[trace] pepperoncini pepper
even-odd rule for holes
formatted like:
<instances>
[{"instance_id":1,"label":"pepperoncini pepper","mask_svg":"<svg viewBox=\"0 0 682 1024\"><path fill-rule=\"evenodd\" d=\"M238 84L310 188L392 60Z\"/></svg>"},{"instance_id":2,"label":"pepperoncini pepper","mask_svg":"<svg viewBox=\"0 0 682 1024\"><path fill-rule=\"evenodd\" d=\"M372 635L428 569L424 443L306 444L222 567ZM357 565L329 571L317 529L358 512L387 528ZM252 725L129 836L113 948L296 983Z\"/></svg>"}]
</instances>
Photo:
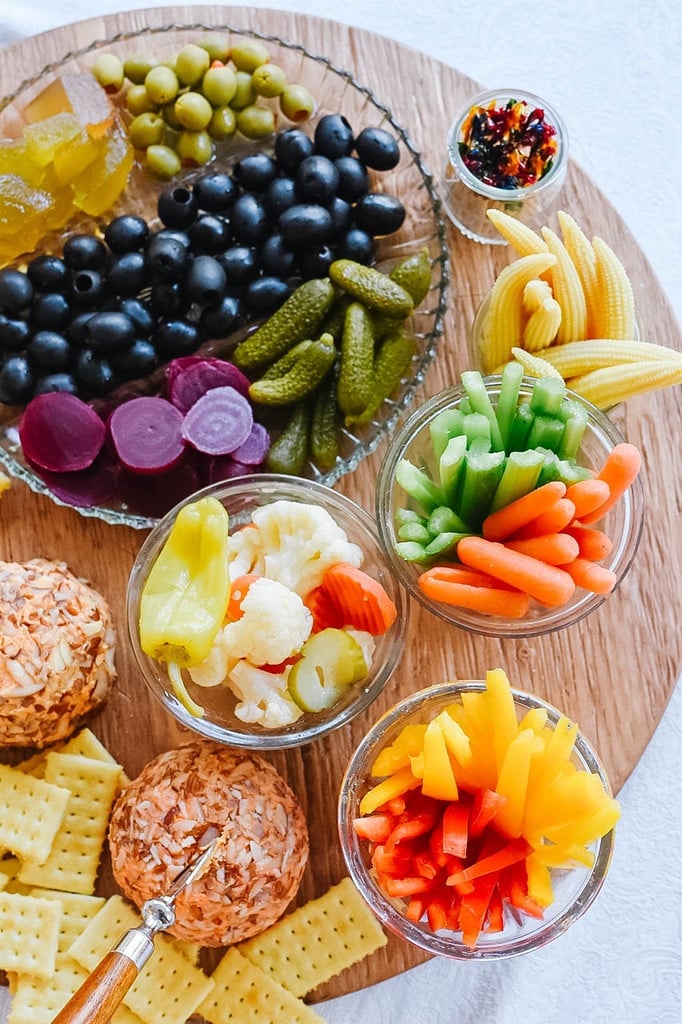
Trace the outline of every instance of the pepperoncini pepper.
<instances>
[{"instance_id":1,"label":"pepperoncini pepper","mask_svg":"<svg viewBox=\"0 0 682 1024\"><path fill-rule=\"evenodd\" d=\"M166 664L173 689L177 697L193 716L202 717L203 709L188 695L180 669L198 665L208 656L224 619L230 595L230 580L228 572L228 513L218 499L207 497L184 506L178 514L164 545L152 567L142 591L140 607L139 630L141 648L147 655Z\"/></svg>"}]
</instances>

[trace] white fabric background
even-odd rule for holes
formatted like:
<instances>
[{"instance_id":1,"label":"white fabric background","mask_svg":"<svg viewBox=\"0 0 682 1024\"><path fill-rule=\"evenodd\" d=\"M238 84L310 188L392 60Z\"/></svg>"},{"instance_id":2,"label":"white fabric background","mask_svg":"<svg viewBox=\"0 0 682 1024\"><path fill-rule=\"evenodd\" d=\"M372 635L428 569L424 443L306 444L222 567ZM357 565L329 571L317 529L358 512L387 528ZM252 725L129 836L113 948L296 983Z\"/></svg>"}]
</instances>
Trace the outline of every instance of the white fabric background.
<instances>
[{"instance_id":1,"label":"white fabric background","mask_svg":"<svg viewBox=\"0 0 682 1024\"><path fill-rule=\"evenodd\" d=\"M490 0L485 4L452 0L270 0L252 0L253 8L283 8L330 18L389 35L458 68L486 87L521 84L552 101L568 121L572 154L624 218L656 272L676 312L682 321L682 231L682 15L677 0ZM612 869L599 899L582 920L551 946L531 955L494 964L461 964L436 960L393 980L316 1008L330 1024L535 1024L677 1024L682 1018L682 812L678 781L682 767L682 690L679 686L644 757L621 793L623 811ZM133 7L165 6L156 0L23 0L0 0L0 45L74 20ZM3 993L0 989L0 1024L3 1020Z\"/></svg>"}]
</instances>

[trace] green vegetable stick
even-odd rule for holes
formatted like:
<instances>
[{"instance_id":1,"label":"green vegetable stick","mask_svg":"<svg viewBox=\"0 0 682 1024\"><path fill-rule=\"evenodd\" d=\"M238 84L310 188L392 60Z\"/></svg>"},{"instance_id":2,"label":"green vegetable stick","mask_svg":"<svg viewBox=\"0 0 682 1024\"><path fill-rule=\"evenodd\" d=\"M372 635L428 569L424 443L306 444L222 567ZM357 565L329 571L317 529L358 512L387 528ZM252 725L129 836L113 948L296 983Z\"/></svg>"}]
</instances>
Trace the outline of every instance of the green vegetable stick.
<instances>
[{"instance_id":1,"label":"green vegetable stick","mask_svg":"<svg viewBox=\"0 0 682 1024\"><path fill-rule=\"evenodd\" d=\"M530 409L529 402L521 402L517 408L510 426L507 448L508 452L515 451L525 450L527 446L526 442L534 419L534 415Z\"/></svg>"},{"instance_id":2,"label":"green vegetable stick","mask_svg":"<svg viewBox=\"0 0 682 1024\"><path fill-rule=\"evenodd\" d=\"M395 513L395 518L398 525L403 525L407 523L419 523L424 526L426 526L427 519L412 509L398 508Z\"/></svg>"},{"instance_id":3,"label":"green vegetable stick","mask_svg":"<svg viewBox=\"0 0 682 1024\"><path fill-rule=\"evenodd\" d=\"M401 525L398 529L397 534L400 541L413 541L426 545L432 540L432 532L425 526L420 523L414 522L409 522Z\"/></svg>"},{"instance_id":4,"label":"green vegetable stick","mask_svg":"<svg viewBox=\"0 0 682 1024\"><path fill-rule=\"evenodd\" d=\"M494 512L533 490L537 485L539 476L545 461L544 456L540 451L530 449L524 452L512 452L507 458L503 473L491 503L490 512Z\"/></svg>"},{"instance_id":5,"label":"green vegetable stick","mask_svg":"<svg viewBox=\"0 0 682 1024\"><path fill-rule=\"evenodd\" d=\"M464 532L443 532L433 539L425 548L425 552L429 557L433 558L437 556L447 555L455 553L457 545L462 538L466 536L471 536L471 530Z\"/></svg>"},{"instance_id":6,"label":"green vegetable stick","mask_svg":"<svg viewBox=\"0 0 682 1024\"><path fill-rule=\"evenodd\" d=\"M535 415L527 440L526 448L534 448L541 446L558 452L565 427L564 423L555 416Z\"/></svg>"},{"instance_id":7,"label":"green vegetable stick","mask_svg":"<svg viewBox=\"0 0 682 1024\"><path fill-rule=\"evenodd\" d=\"M505 455L502 451L475 455L467 452L465 463L463 483L457 512L461 519L470 526L478 529L489 510L490 504L504 469Z\"/></svg>"},{"instance_id":8,"label":"green vegetable stick","mask_svg":"<svg viewBox=\"0 0 682 1024\"><path fill-rule=\"evenodd\" d=\"M431 422L429 427L433 452L436 460L440 460L450 440L464 433L464 417L459 408L443 409Z\"/></svg>"},{"instance_id":9,"label":"green vegetable stick","mask_svg":"<svg viewBox=\"0 0 682 1024\"><path fill-rule=\"evenodd\" d=\"M509 440L512 424L517 410L520 387L523 376L523 367L515 361L506 364L502 374L502 378L496 411L496 416L505 451L510 453Z\"/></svg>"},{"instance_id":10,"label":"green vegetable stick","mask_svg":"<svg viewBox=\"0 0 682 1024\"><path fill-rule=\"evenodd\" d=\"M417 542L410 541L396 543L395 548L396 552L403 560L420 564L428 563L432 558L427 554L423 545Z\"/></svg>"},{"instance_id":11,"label":"green vegetable stick","mask_svg":"<svg viewBox=\"0 0 682 1024\"><path fill-rule=\"evenodd\" d=\"M474 440L487 440L492 447L492 440L490 423L485 415L474 412L463 417L464 430L469 448Z\"/></svg>"},{"instance_id":12,"label":"green vegetable stick","mask_svg":"<svg viewBox=\"0 0 682 1024\"><path fill-rule=\"evenodd\" d=\"M442 506L435 509L431 514L427 523L427 527L432 539L442 533L462 532L466 533L470 532L467 526L453 510L453 508Z\"/></svg>"},{"instance_id":13,"label":"green vegetable stick","mask_svg":"<svg viewBox=\"0 0 682 1024\"><path fill-rule=\"evenodd\" d=\"M430 513L435 508L446 503L439 487L435 484L419 469L407 460L403 459L398 462L396 469L396 481L400 487L416 501L426 513Z\"/></svg>"},{"instance_id":14,"label":"green vegetable stick","mask_svg":"<svg viewBox=\"0 0 682 1024\"><path fill-rule=\"evenodd\" d=\"M467 448L466 437L461 434L450 439L439 461L439 478L446 502L450 507L454 507L458 488L464 464L464 460Z\"/></svg>"},{"instance_id":15,"label":"green vegetable stick","mask_svg":"<svg viewBox=\"0 0 682 1024\"><path fill-rule=\"evenodd\" d=\"M530 402L532 411L539 415L550 416L557 416L566 394L566 388L563 381L556 378L546 378L538 378L535 382Z\"/></svg>"},{"instance_id":16,"label":"green vegetable stick","mask_svg":"<svg viewBox=\"0 0 682 1024\"><path fill-rule=\"evenodd\" d=\"M567 458L574 459L582 441L587 424L588 418L588 414L586 408L576 403L576 410L566 419L562 436L558 448L557 452L560 458Z\"/></svg>"},{"instance_id":17,"label":"green vegetable stick","mask_svg":"<svg viewBox=\"0 0 682 1024\"><path fill-rule=\"evenodd\" d=\"M461 374L461 382L466 392L474 412L485 416L490 425L490 435L493 449L499 451L505 449L500 428L480 371L466 371Z\"/></svg>"}]
</instances>

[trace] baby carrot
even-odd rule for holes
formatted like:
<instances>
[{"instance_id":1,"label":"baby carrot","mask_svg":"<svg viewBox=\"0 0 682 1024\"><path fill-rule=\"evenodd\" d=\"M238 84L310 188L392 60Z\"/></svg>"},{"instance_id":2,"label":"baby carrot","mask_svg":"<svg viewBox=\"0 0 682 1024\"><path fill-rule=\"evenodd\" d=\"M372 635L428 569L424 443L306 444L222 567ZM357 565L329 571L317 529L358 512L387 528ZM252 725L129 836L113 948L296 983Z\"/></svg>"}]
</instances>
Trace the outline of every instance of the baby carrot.
<instances>
[{"instance_id":1,"label":"baby carrot","mask_svg":"<svg viewBox=\"0 0 682 1024\"><path fill-rule=\"evenodd\" d=\"M350 564L338 563L329 568L325 574L320 587L330 598L340 612L345 624L360 630L364 630L376 636L385 633L393 624L397 616L396 606L381 584L363 571Z\"/></svg>"},{"instance_id":2,"label":"baby carrot","mask_svg":"<svg viewBox=\"0 0 682 1024\"><path fill-rule=\"evenodd\" d=\"M421 576L418 582L420 589L429 599L491 615L495 615L512 619L521 618L527 613L529 605L529 595L512 589L452 583L432 578L425 580Z\"/></svg>"},{"instance_id":3,"label":"baby carrot","mask_svg":"<svg viewBox=\"0 0 682 1024\"><path fill-rule=\"evenodd\" d=\"M575 504L575 518L581 519L603 505L610 496L610 487L606 481L596 478L579 481L569 487L566 492L566 497Z\"/></svg>"},{"instance_id":4,"label":"baby carrot","mask_svg":"<svg viewBox=\"0 0 682 1024\"><path fill-rule=\"evenodd\" d=\"M255 574L248 573L238 577L231 584L230 598L228 603L227 612L227 617L231 620L236 620L242 617L243 613L241 604L247 593L250 587L259 577Z\"/></svg>"},{"instance_id":5,"label":"baby carrot","mask_svg":"<svg viewBox=\"0 0 682 1024\"><path fill-rule=\"evenodd\" d=\"M609 454L596 478L607 483L611 492L609 498L600 506L591 513L580 518L583 523L589 525L599 520L612 508L633 482L637 476L641 467L641 455L639 451L634 445L624 442L615 446Z\"/></svg>"},{"instance_id":6,"label":"baby carrot","mask_svg":"<svg viewBox=\"0 0 682 1024\"><path fill-rule=\"evenodd\" d=\"M553 506L516 532L513 536L514 539L522 539L539 536L551 533L557 533L561 531L572 522L575 516L575 506L567 497L559 499Z\"/></svg>"},{"instance_id":7,"label":"baby carrot","mask_svg":"<svg viewBox=\"0 0 682 1024\"><path fill-rule=\"evenodd\" d=\"M558 500L564 497L567 491L566 485L560 481L551 481L531 491L487 516L483 523L482 530L484 538L493 541L504 540L555 505Z\"/></svg>"},{"instance_id":8,"label":"baby carrot","mask_svg":"<svg viewBox=\"0 0 682 1024\"><path fill-rule=\"evenodd\" d=\"M594 562L598 562L607 557L612 549L612 541L604 532L592 527L585 526L575 521L565 528L565 532L574 538L578 542L580 556Z\"/></svg>"},{"instance_id":9,"label":"baby carrot","mask_svg":"<svg viewBox=\"0 0 682 1024\"><path fill-rule=\"evenodd\" d=\"M430 580L449 583L456 583L470 586L487 587L500 587L500 581L494 579L488 575L458 564L442 564L434 566L420 575L420 580Z\"/></svg>"},{"instance_id":10,"label":"baby carrot","mask_svg":"<svg viewBox=\"0 0 682 1024\"><path fill-rule=\"evenodd\" d=\"M550 565L563 566L575 560L579 555L579 544L574 538L563 532L559 532L525 539L510 539L504 542L508 548L531 556Z\"/></svg>"},{"instance_id":11,"label":"baby carrot","mask_svg":"<svg viewBox=\"0 0 682 1024\"><path fill-rule=\"evenodd\" d=\"M503 544L475 536L462 538L457 547L457 557L466 565L487 573L525 592L546 606L559 606L565 604L575 592L575 584L571 576L563 569L548 565L528 555L509 549Z\"/></svg>"},{"instance_id":12,"label":"baby carrot","mask_svg":"<svg viewBox=\"0 0 682 1024\"><path fill-rule=\"evenodd\" d=\"M577 586L598 594L608 594L615 585L617 577L613 571L579 556L571 563L564 567Z\"/></svg>"}]
</instances>

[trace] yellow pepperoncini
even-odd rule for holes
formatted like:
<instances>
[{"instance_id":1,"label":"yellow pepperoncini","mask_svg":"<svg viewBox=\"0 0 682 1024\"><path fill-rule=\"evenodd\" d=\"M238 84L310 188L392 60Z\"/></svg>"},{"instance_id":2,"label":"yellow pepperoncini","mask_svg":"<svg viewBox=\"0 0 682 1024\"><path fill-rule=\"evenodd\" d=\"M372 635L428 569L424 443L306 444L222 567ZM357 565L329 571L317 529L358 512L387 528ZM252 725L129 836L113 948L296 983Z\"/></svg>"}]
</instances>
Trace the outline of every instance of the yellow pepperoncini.
<instances>
[{"instance_id":1,"label":"yellow pepperoncini","mask_svg":"<svg viewBox=\"0 0 682 1024\"><path fill-rule=\"evenodd\" d=\"M230 580L228 572L228 513L218 499L207 497L184 506L177 515L165 544L154 562L142 591L140 609L139 630L141 647L147 655L167 664L169 676L175 694L191 714L201 718L204 709L188 695L180 669L198 665L208 656L224 619L230 595Z\"/></svg>"}]
</instances>

